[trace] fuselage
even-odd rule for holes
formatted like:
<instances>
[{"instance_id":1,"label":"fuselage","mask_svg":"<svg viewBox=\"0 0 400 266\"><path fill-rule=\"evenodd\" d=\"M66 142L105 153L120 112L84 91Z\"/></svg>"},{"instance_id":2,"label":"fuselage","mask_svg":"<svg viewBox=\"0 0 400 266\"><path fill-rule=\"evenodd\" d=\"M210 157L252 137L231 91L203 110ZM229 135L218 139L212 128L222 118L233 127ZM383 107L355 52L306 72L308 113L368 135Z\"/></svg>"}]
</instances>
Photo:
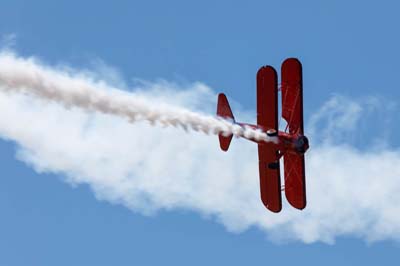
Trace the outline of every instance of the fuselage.
<instances>
[{"instance_id":1,"label":"fuselage","mask_svg":"<svg viewBox=\"0 0 400 266\"><path fill-rule=\"evenodd\" d=\"M275 146L275 149L279 151L279 158L286 152L299 154L304 154L308 150L309 146L309 142L307 137L301 134L295 133L289 133L282 131L278 131L278 132L274 129L265 128L260 126L244 123L235 123L243 127L249 127L256 130L260 130L265 133L272 138L276 137L277 141L270 141L260 140L243 136L243 138L247 139L256 143L261 144L270 145L271 147Z\"/></svg>"}]
</instances>

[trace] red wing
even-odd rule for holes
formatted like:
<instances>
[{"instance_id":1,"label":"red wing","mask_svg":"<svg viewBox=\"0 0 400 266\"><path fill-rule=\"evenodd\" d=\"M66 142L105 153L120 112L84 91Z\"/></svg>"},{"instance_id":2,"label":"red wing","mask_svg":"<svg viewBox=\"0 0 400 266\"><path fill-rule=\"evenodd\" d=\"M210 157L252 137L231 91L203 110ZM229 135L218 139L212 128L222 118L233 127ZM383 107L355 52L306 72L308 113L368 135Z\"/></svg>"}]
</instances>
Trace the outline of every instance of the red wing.
<instances>
[{"instance_id":1,"label":"red wing","mask_svg":"<svg viewBox=\"0 0 400 266\"><path fill-rule=\"evenodd\" d=\"M266 66L259 69L257 73L257 124L267 129L272 128L278 130L278 105L277 101L278 97L277 86L277 74L274 68L270 66Z\"/></svg>"},{"instance_id":2,"label":"red wing","mask_svg":"<svg viewBox=\"0 0 400 266\"><path fill-rule=\"evenodd\" d=\"M282 65L281 71L281 75L282 107L282 116L287 122L289 130L289 133L296 134L303 134L303 100L302 89L302 66L299 60L293 58L289 58L284 61Z\"/></svg>"},{"instance_id":3,"label":"red wing","mask_svg":"<svg viewBox=\"0 0 400 266\"><path fill-rule=\"evenodd\" d=\"M304 134L303 123L303 106L302 83L302 67L300 62L294 58L289 58L283 62L281 71L282 111L282 117L287 121L288 125L289 133L294 134ZM298 209L303 209L306 205L305 176L304 157L303 155L291 153L285 153L284 158L285 186L285 194L287 199L292 206Z\"/></svg>"},{"instance_id":4,"label":"red wing","mask_svg":"<svg viewBox=\"0 0 400 266\"><path fill-rule=\"evenodd\" d=\"M284 162L285 184L285 194L288 201L292 206L298 209L304 209L306 206L306 196L305 175L304 156L296 154L289 153L284 154Z\"/></svg>"},{"instance_id":5,"label":"red wing","mask_svg":"<svg viewBox=\"0 0 400 266\"><path fill-rule=\"evenodd\" d=\"M264 205L270 210L274 212L279 212L282 208L281 192L280 171L279 159L277 158L276 151L272 145L267 143L258 145L259 163L260 184L261 194L261 198Z\"/></svg>"},{"instance_id":6,"label":"red wing","mask_svg":"<svg viewBox=\"0 0 400 266\"><path fill-rule=\"evenodd\" d=\"M270 210L274 212L279 212L282 207L279 161L277 157L277 152L272 144L264 143L258 144L259 164L260 180L261 198L265 206ZM268 66L260 68L257 74L257 124L265 129L273 129L278 130L277 81L277 74L274 68Z\"/></svg>"}]
</instances>

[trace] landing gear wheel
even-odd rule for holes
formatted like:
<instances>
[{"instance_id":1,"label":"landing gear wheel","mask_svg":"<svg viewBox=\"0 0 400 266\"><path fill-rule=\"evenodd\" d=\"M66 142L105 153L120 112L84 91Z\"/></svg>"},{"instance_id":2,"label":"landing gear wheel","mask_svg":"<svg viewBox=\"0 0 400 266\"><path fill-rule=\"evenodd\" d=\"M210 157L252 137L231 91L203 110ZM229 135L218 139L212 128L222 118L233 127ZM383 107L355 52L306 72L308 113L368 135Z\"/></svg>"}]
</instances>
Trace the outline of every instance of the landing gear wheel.
<instances>
[{"instance_id":1,"label":"landing gear wheel","mask_svg":"<svg viewBox=\"0 0 400 266\"><path fill-rule=\"evenodd\" d=\"M273 163L269 163L268 166L269 169L274 169L275 170L279 168L279 162L271 162Z\"/></svg>"}]
</instances>

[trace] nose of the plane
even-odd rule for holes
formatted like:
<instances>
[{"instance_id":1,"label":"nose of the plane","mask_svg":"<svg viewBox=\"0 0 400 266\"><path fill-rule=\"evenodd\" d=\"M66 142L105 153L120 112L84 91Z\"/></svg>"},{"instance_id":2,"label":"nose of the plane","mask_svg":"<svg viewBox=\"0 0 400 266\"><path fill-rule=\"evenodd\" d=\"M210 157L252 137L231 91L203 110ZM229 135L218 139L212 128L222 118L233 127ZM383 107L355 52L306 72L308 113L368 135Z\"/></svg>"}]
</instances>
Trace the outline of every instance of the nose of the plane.
<instances>
[{"instance_id":1,"label":"nose of the plane","mask_svg":"<svg viewBox=\"0 0 400 266\"><path fill-rule=\"evenodd\" d=\"M303 154L308 150L309 146L309 142L307 137L302 135L295 140L295 147L296 151L302 154Z\"/></svg>"}]
</instances>

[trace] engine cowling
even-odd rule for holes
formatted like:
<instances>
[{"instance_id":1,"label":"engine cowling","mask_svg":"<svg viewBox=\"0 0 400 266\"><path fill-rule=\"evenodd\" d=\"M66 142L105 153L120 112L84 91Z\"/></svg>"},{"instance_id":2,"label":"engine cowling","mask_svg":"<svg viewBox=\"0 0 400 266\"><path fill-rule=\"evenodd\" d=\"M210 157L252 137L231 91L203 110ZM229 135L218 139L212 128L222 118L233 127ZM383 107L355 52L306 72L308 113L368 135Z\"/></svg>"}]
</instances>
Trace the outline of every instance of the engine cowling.
<instances>
[{"instance_id":1,"label":"engine cowling","mask_svg":"<svg viewBox=\"0 0 400 266\"><path fill-rule=\"evenodd\" d=\"M294 141L294 147L297 153L303 154L308 150L309 146L309 142L307 137L303 135L299 135Z\"/></svg>"}]
</instances>

